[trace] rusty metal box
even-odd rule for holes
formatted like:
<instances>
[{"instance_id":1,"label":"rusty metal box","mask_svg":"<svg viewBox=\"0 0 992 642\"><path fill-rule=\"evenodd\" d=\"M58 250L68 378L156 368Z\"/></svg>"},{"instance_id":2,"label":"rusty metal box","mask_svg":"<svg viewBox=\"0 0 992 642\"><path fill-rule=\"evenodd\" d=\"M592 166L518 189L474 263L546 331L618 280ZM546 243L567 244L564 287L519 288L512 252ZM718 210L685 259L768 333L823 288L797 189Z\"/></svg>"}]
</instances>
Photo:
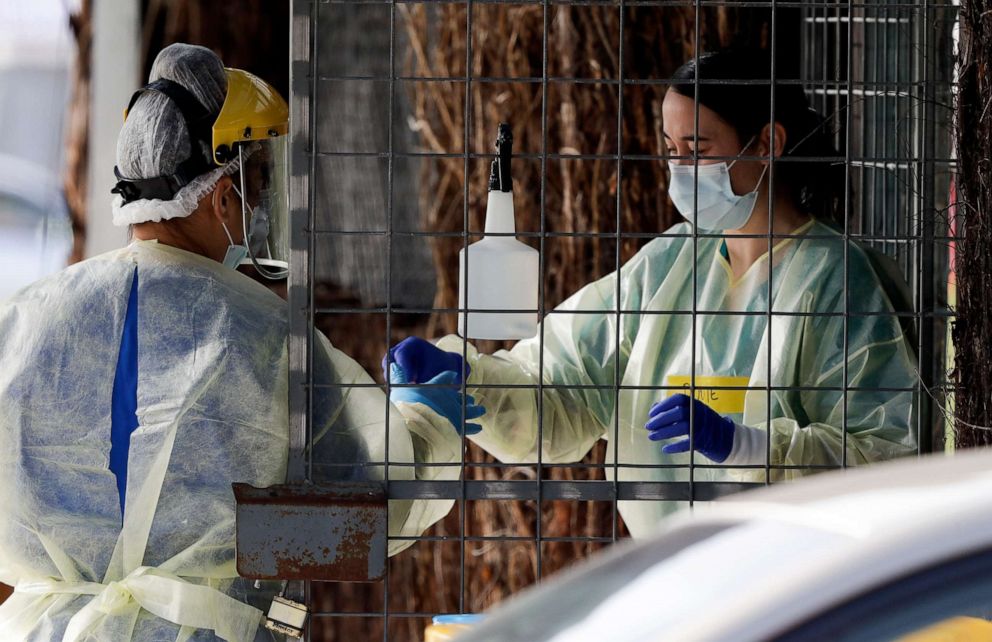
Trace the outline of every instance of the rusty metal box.
<instances>
[{"instance_id":1,"label":"rusty metal box","mask_svg":"<svg viewBox=\"0 0 992 642\"><path fill-rule=\"evenodd\" d=\"M387 542L387 501L383 484L363 482L341 482L327 485L304 483L258 488L242 483L232 484L237 504L236 520L237 570L242 577L257 579L347 581L374 581L382 578L385 573Z\"/></svg>"}]
</instances>

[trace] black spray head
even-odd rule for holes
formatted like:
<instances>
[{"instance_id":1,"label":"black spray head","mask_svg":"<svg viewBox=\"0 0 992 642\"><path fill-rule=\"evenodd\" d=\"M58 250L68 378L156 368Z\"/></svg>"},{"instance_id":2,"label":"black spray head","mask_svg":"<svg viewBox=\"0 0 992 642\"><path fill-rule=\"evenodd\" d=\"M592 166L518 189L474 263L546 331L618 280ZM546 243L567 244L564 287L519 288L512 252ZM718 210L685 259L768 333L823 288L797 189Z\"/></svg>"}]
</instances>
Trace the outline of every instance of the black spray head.
<instances>
[{"instance_id":1,"label":"black spray head","mask_svg":"<svg viewBox=\"0 0 992 642\"><path fill-rule=\"evenodd\" d=\"M491 165L491 172L489 182L489 191L496 191L511 192L513 187L510 165L511 161L513 137L511 127L508 123L500 123L497 138L495 145L497 154Z\"/></svg>"}]
</instances>

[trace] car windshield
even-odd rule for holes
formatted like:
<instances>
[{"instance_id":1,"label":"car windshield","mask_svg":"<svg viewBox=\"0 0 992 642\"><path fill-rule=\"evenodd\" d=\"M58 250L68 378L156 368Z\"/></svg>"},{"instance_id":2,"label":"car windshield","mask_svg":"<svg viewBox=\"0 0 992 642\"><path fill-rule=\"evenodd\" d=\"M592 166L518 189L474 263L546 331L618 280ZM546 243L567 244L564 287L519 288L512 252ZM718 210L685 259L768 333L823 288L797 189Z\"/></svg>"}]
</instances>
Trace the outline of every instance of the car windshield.
<instances>
[{"instance_id":1,"label":"car windshield","mask_svg":"<svg viewBox=\"0 0 992 642\"><path fill-rule=\"evenodd\" d=\"M479 640L497 639L502 641L548 639L590 613L605 600L627 586L639 576L653 568L659 561L668 558L725 530L729 525L706 524L682 529L648 544L619 544L625 549L613 551L584 566L577 572L565 573L540 589L510 602L481 630ZM474 633L464 635L466 641L476 639ZM490 635L498 630L496 639Z\"/></svg>"},{"instance_id":2,"label":"car windshield","mask_svg":"<svg viewBox=\"0 0 992 642\"><path fill-rule=\"evenodd\" d=\"M568 574L495 612L490 620L463 638L465 642L480 640L505 642L547 640L554 642L617 639L618 630L623 630L622 640L654 640L680 624L708 616L699 606L723 602L729 594L745 590L760 590L787 566L803 564L849 536L805 525L768 521L739 524L708 524L679 529L653 542L639 544L618 554L608 555L584 567L580 572ZM658 609L658 595L665 595L665 609Z\"/></svg>"}]
</instances>

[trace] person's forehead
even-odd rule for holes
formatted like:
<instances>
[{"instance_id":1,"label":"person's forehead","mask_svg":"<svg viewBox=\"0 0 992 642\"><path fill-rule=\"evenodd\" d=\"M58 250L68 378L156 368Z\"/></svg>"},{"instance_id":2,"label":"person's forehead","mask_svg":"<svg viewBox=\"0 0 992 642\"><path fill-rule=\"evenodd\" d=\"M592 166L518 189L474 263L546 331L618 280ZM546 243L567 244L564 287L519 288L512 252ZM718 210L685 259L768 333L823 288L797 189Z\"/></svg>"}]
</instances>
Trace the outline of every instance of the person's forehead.
<instances>
[{"instance_id":1,"label":"person's forehead","mask_svg":"<svg viewBox=\"0 0 992 642\"><path fill-rule=\"evenodd\" d=\"M726 133L727 124L714 112L702 104L698 105L698 138L696 120L696 106L693 99L670 90L664 99L662 112L663 118L663 132L665 136L674 140L704 140L723 137Z\"/></svg>"}]
</instances>

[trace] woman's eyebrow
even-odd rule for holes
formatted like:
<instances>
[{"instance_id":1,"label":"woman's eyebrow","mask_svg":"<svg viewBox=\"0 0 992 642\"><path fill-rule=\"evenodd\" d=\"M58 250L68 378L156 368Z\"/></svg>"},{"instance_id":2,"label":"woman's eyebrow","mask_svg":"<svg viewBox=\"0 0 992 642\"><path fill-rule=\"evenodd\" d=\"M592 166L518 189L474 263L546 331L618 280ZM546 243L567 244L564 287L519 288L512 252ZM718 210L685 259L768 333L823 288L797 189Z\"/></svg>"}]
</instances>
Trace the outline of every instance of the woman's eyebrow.
<instances>
[{"instance_id":1,"label":"woman's eyebrow","mask_svg":"<svg viewBox=\"0 0 992 642\"><path fill-rule=\"evenodd\" d=\"M711 139L705 136L699 136L687 135L681 137L680 140L688 142L696 141L699 142L707 142ZM667 139L672 140L672 138L667 132L663 132L664 137Z\"/></svg>"}]
</instances>

